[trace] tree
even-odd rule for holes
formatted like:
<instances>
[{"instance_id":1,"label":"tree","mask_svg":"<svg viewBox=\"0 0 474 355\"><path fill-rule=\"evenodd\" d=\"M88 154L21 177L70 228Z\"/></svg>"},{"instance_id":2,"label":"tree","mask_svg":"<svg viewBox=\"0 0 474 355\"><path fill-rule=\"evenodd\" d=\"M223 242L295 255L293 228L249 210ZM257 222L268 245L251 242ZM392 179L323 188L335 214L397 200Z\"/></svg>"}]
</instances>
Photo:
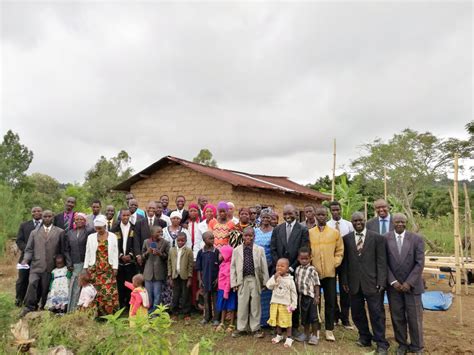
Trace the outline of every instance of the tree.
<instances>
[{"instance_id":1,"label":"tree","mask_svg":"<svg viewBox=\"0 0 474 355\"><path fill-rule=\"evenodd\" d=\"M26 193L25 198L25 206L33 207L34 206L39 206L45 209L50 209L57 212L63 208L63 200L61 184L55 179L49 175L38 173L33 173L33 174L26 176L23 185L24 189Z\"/></svg>"},{"instance_id":2,"label":"tree","mask_svg":"<svg viewBox=\"0 0 474 355\"><path fill-rule=\"evenodd\" d=\"M456 151L462 157L467 157L469 153L469 142L452 138L446 139L441 139L428 132L421 133L406 128L400 134L396 134L386 143L379 139L363 146L367 154L353 161L351 165L359 175L363 176L368 180L374 180L383 181L384 175L384 167L387 167L388 185L389 193L399 200L403 209L415 231L419 229L414 217L413 205L416 197L420 191L446 176L452 166L453 156Z\"/></svg>"},{"instance_id":3,"label":"tree","mask_svg":"<svg viewBox=\"0 0 474 355\"><path fill-rule=\"evenodd\" d=\"M213 167L217 167L217 163L213 158L213 154L207 149L201 149L197 156L193 158L193 162Z\"/></svg>"},{"instance_id":4,"label":"tree","mask_svg":"<svg viewBox=\"0 0 474 355\"><path fill-rule=\"evenodd\" d=\"M22 182L33 158L33 152L29 150L26 146L20 143L19 135L14 133L10 129L4 136L2 144L0 146L0 181L14 188L18 187Z\"/></svg>"},{"instance_id":5,"label":"tree","mask_svg":"<svg viewBox=\"0 0 474 355\"><path fill-rule=\"evenodd\" d=\"M110 203L123 204L124 202L123 193L111 192L111 188L130 177L133 170L129 166L131 159L127 152L122 150L114 157L108 159L103 156L101 156L95 165L91 169L86 172L84 186L87 190L90 199L100 199L104 205Z\"/></svg>"},{"instance_id":6,"label":"tree","mask_svg":"<svg viewBox=\"0 0 474 355\"><path fill-rule=\"evenodd\" d=\"M0 182L0 257L4 253L7 240L15 237L19 224L25 219L25 206L23 202L24 196L24 192L15 193L10 186Z\"/></svg>"}]
</instances>

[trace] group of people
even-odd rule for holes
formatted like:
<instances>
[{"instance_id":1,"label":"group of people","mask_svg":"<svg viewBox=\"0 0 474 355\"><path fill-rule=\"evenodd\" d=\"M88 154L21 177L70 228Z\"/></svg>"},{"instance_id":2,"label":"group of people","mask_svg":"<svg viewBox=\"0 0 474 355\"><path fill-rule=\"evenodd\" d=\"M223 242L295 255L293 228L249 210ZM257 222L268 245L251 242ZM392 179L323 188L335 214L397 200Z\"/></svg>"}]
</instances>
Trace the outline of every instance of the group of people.
<instances>
[{"instance_id":1,"label":"group of people","mask_svg":"<svg viewBox=\"0 0 474 355\"><path fill-rule=\"evenodd\" d=\"M291 347L294 340L314 345L318 344L323 316L326 341L335 341L334 328L339 322L347 329L353 329L349 319L349 312L359 333L358 345L365 348L376 342L378 353L387 353L389 346L385 333L384 294L388 296L390 312L399 354L423 352L422 310L421 297L423 290L424 243L422 236L406 231L407 219L403 214L391 215L386 200L377 200L374 205L377 216L366 222L363 213L354 212L350 222L341 218L341 206L336 200L329 204L330 220L327 207L308 205L304 207L305 220L299 223L295 206L287 205L283 208L283 224L276 212L258 205L240 208L236 217L234 203L222 201L213 206L204 196L186 206L185 196L176 197L176 209L169 209L169 197L163 194L158 201L150 201L142 211L132 193L127 194L127 206L116 213L114 206L106 206L103 216L100 200L92 201L90 215L74 211L75 200L72 196L66 200L64 212L55 215L36 206L32 210L32 219L20 225L17 243L21 253L16 291L16 305L24 307L21 316L33 310L45 308L60 313L93 308L97 316L113 313L119 308L127 308L131 319L138 314L154 314L158 305L165 304L174 320L183 315L185 324L190 324L192 311L202 312L201 324L212 324L216 331L226 331L236 338L249 333L258 338L265 337L261 327L275 327L276 333L271 340L274 344L283 342L285 347ZM320 293L324 302L324 316L320 311Z\"/></svg>"}]
</instances>

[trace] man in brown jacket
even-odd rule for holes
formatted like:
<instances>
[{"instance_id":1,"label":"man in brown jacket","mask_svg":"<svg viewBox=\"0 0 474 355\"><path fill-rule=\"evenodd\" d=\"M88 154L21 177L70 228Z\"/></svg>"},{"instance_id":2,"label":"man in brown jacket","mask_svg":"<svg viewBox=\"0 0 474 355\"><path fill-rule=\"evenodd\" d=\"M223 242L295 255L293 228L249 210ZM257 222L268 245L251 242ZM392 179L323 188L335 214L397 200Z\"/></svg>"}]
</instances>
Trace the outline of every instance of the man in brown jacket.
<instances>
[{"instance_id":1,"label":"man in brown jacket","mask_svg":"<svg viewBox=\"0 0 474 355\"><path fill-rule=\"evenodd\" d=\"M29 281L25 299L25 307L20 314L20 318L37 308L39 299L41 299L40 309L43 309L47 298L52 271L55 267L54 259L56 255L63 253L64 230L52 224L53 220L53 215L52 211L47 210L43 212L42 219L43 224L32 232L29 238L21 264L26 265L31 262L30 269Z\"/></svg>"}]
</instances>

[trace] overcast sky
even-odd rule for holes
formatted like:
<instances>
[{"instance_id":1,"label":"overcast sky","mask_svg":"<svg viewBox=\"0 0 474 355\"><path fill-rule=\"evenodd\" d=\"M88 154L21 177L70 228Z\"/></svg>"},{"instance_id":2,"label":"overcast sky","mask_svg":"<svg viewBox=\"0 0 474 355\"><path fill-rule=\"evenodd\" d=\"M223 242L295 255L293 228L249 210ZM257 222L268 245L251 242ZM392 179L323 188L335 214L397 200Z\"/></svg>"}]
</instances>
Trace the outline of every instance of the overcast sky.
<instances>
[{"instance_id":1,"label":"overcast sky","mask_svg":"<svg viewBox=\"0 0 474 355\"><path fill-rule=\"evenodd\" d=\"M332 171L332 138L338 141L338 174L359 154L359 146L378 137L387 138L407 127L444 136L466 137L464 125L472 119L472 6L469 1L421 2L377 2L227 3L91 2L1 2L1 135L11 129L19 134L22 142L35 152L30 171L46 173L63 182L82 181L85 173L102 154L109 158L124 149L131 155L135 173L167 154L191 160L204 147L210 149L221 167L249 172L287 176L299 182L309 182Z\"/></svg>"}]
</instances>

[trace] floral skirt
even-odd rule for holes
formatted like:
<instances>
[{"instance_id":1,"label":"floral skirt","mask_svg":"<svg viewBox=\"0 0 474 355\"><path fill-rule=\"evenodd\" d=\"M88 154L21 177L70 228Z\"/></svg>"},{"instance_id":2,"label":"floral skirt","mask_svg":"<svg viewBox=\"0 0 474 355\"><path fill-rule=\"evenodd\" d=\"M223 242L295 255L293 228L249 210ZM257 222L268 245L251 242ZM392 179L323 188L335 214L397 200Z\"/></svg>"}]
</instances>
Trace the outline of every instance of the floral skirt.
<instances>
[{"instance_id":1,"label":"floral skirt","mask_svg":"<svg viewBox=\"0 0 474 355\"><path fill-rule=\"evenodd\" d=\"M96 301L97 311L97 315L100 316L112 314L118 310L119 305L116 278L113 274L112 268L108 265L102 269L98 269L95 264L88 269L91 276L91 282L97 291Z\"/></svg>"}]
</instances>

